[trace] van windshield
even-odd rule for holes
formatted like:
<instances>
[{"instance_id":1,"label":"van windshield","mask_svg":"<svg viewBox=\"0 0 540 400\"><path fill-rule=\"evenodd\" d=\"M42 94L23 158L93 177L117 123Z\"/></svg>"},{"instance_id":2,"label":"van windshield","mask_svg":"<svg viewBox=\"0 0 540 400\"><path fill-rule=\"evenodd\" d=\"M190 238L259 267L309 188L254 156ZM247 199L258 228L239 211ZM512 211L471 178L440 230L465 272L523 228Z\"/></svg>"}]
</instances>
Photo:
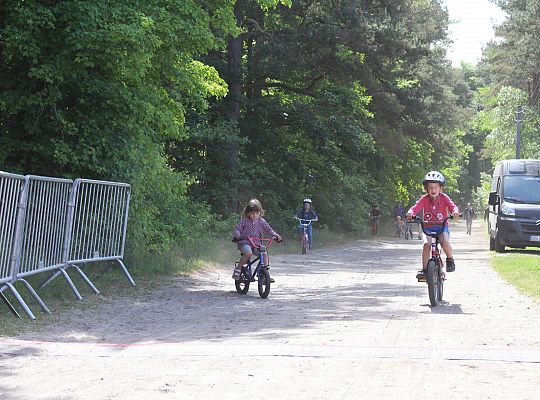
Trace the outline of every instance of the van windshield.
<instances>
[{"instance_id":1,"label":"van windshield","mask_svg":"<svg viewBox=\"0 0 540 400\"><path fill-rule=\"evenodd\" d=\"M508 176L504 178L504 201L533 204L540 204L540 177L532 176L526 176L523 175L519 176Z\"/></svg>"}]
</instances>

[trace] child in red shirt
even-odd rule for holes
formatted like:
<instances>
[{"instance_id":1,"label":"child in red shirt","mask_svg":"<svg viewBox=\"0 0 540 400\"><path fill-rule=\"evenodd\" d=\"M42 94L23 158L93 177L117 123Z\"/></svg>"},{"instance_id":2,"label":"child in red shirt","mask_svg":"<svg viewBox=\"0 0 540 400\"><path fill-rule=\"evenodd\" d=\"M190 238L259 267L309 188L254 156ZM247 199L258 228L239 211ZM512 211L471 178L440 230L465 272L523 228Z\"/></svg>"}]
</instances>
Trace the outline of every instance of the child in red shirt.
<instances>
[{"instance_id":1,"label":"child in red shirt","mask_svg":"<svg viewBox=\"0 0 540 400\"><path fill-rule=\"evenodd\" d=\"M424 189L427 193L418 200L408 211L406 217L409 221L415 215L417 215L422 209L424 212L424 221L428 222L437 221L442 221L447 217L449 212L453 214L453 218L459 218L459 209L447 194L443 194L443 188L445 184L445 178L439 171L431 171L426 174L423 181ZM447 221L444 227L439 227L443 232L440 238L441 245L446 255L446 268L447 272L451 272L455 271L455 265L452 252L452 248L449 241L450 234ZM430 257L431 242L433 238L424 234L424 241L422 257L422 269L418 271L417 278L422 278L425 274L425 270Z\"/></svg>"}]
</instances>

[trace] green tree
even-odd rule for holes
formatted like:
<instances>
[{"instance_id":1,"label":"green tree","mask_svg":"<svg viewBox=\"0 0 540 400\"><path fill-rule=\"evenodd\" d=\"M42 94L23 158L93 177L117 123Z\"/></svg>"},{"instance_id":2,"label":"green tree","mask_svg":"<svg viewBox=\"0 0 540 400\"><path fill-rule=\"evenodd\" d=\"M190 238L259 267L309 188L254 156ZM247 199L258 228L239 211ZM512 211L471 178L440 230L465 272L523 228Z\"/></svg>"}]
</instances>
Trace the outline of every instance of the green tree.
<instances>
[{"instance_id":1,"label":"green tree","mask_svg":"<svg viewBox=\"0 0 540 400\"><path fill-rule=\"evenodd\" d=\"M520 89L527 93L527 104L531 107L538 109L540 105L540 50L538 46L538 37L540 37L540 27L538 23L540 16L540 0L493 0L508 16L496 29L496 35L501 39L490 44L485 52L485 57L487 61L487 67L494 84L497 89L503 86L512 86Z\"/></svg>"},{"instance_id":2,"label":"green tree","mask_svg":"<svg viewBox=\"0 0 540 400\"><path fill-rule=\"evenodd\" d=\"M235 50L229 46L227 53L215 53L203 60L215 66L228 83L230 91L225 102L213 102L207 115L194 118L194 128L201 132L202 141L189 137L175 145L175 168L189 170L201 185L193 185L191 193L210 202L221 213L227 212L223 199L232 199L237 204L252 195L263 197L274 211L294 208L305 194L316 196L319 211L331 217L330 226L360 230L370 203L380 203L390 192L402 197L415 188L426 170L432 166L461 165L463 151L460 136L456 133L463 119L462 107L467 101L466 85L453 73L445 56L447 13L439 4L427 1L407 1L387 2L354 0L293 2L290 7L262 8L256 1L236 2L235 15L244 34L234 38ZM192 149L190 153L181 152L185 147Z\"/></svg>"},{"instance_id":3,"label":"green tree","mask_svg":"<svg viewBox=\"0 0 540 400\"><path fill-rule=\"evenodd\" d=\"M8 0L0 4L0 163L4 169L16 172L128 181L133 184L134 191L131 230L138 240L160 247L179 237L187 237L189 229L197 219L189 215L207 215L206 211L197 212L185 194L192 179L184 173L172 173L167 164L164 149L166 141L186 135L184 127L187 110L202 112L208 107L208 97L223 97L227 91L226 85L213 67L204 64L196 57L225 45L224 40L216 35L218 31L225 35L236 30L230 0L210 0L203 3L195 0L151 0L144 2L125 0L107 2L95 0L53 1L22 1Z\"/></svg>"}]
</instances>

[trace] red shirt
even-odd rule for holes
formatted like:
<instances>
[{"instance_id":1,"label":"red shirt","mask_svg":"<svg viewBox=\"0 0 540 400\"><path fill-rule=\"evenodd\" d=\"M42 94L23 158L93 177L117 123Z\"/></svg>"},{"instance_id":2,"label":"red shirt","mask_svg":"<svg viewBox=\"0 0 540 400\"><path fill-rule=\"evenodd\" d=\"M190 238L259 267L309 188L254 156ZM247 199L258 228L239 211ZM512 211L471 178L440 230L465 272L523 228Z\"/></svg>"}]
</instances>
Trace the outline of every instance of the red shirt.
<instances>
[{"instance_id":1,"label":"red shirt","mask_svg":"<svg viewBox=\"0 0 540 400\"><path fill-rule=\"evenodd\" d=\"M449 215L448 213L459 213L459 209L451 199L445 193L440 193L434 200L427 194L423 196L409 209L408 213L412 214L413 216L418 214L422 209L424 212L424 221L441 221Z\"/></svg>"}]
</instances>

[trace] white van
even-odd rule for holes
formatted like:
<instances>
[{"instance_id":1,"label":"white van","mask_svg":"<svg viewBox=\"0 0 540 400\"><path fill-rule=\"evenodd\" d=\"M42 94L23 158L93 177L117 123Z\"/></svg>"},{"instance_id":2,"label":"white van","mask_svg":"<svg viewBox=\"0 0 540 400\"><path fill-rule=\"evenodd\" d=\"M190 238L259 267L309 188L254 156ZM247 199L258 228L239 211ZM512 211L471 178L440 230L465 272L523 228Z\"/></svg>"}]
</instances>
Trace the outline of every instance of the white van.
<instances>
[{"instance_id":1,"label":"white van","mask_svg":"<svg viewBox=\"0 0 540 400\"><path fill-rule=\"evenodd\" d=\"M490 249L499 252L503 252L506 246L515 248L540 247L540 160L524 159L500 160L495 167L492 180L492 185L488 203L489 207L488 229L490 240Z\"/></svg>"}]
</instances>

